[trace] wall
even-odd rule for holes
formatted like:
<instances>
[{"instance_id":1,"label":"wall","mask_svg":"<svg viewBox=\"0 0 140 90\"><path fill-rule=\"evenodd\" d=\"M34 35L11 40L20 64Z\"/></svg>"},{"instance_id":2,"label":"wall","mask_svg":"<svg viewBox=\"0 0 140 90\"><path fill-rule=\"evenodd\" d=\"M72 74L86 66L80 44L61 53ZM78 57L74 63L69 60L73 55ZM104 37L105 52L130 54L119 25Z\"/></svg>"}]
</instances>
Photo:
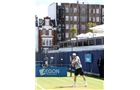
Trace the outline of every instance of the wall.
<instances>
[{"instance_id":1,"label":"wall","mask_svg":"<svg viewBox=\"0 0 140 90\"><path fill-rule=\"evenodd\" d=\"M49 6L48 7L48 15L51 19L51 20L55 19L56 21L56 3L54 3ZM56 24L57 26L57 23Z\"/></svg>"},{"instance_id":2,"label":"wall","mask_svg":"<svg viewBox=\"0 0 140 90\"><path fill-rule=\"evenodd\" d=\"M35 27L35 51L37 52L39 50L38 45L38 38L39 32L38 27Z\"/></svg>"}]
</instances>

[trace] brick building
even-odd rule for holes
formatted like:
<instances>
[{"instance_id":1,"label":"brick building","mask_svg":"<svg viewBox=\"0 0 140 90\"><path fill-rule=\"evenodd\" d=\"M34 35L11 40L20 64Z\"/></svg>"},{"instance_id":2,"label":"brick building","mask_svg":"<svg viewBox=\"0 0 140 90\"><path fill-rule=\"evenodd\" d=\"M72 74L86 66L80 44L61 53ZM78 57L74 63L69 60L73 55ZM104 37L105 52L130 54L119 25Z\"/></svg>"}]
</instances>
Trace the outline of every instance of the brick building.
<instances>
[{"instance_id":1,"label":"brick building","mask_svg":"<svg viewBox=\"0 0 140 90\"><path fill-rule=\"evenodd\" d=\"M48 50L52 48L50 47L53 47L53 50L56 44L56 28L53 26L55 26L54 23L52 23L51 19L48 17L44 17L44 19L39 19L38 34L38 40L39 52L47 53ZM57 50L57 47L56 48Z\"/></svg>"},{"instance_id":2,"label":"brick building","mask_svg":"<svg viewBox=\"0 0 140 90\"><path fill-rule=\"evenodd\" d=\"M83 4L85 3L79 4L78 2L76 3L61 3L61 5L58 5L58 3L53 3L49 6L48 10L48 14L51 18L55 19L57 26L57 43L61 42L59 41L64 41L69 39L71 38L70 33L70 28L72 27L76 27L77 29L77 34L86 33L87 33L88 30L87 25L88 22L92 22L98 24L96 25L100 25L104 23L103 21L103 17L104 5L94 4ZM52 11L53 9L53 13Z\"/></svg>"}]
</instances>

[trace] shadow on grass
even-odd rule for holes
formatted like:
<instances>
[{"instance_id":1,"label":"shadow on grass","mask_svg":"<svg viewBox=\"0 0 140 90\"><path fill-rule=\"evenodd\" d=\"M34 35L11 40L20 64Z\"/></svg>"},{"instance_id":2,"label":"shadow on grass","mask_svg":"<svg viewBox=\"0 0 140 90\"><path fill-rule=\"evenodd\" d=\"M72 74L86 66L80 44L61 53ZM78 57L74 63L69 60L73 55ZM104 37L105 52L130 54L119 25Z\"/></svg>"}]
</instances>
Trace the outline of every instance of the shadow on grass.
<instances>
[{"instance_id":1,"label":"shadow on grass","mask_svg":"<svg viewBox=\"0 0 140 90\"><path fill-rule=\"evenodd\" d=\"M71 88L82 87L86 87L84 86L75 86L77 87L69 86L58 86L54 88Z\"/></svg>"},{"instance_id":2,"label":"shadow on grass","mask_svg":"<svg viewBox=\"0 0 140 90\"><path fill-rule=\"evenodd\" d=\"M94 75L85 74L85 76L92 77L97 79L104 80L104 79L105 78ZM72 72L72 77L74 75L74 72ZM70 75L67 77L71 77ZM69 71L69 73L70 73L70 72Z\"/></svg>"}]
</instances>

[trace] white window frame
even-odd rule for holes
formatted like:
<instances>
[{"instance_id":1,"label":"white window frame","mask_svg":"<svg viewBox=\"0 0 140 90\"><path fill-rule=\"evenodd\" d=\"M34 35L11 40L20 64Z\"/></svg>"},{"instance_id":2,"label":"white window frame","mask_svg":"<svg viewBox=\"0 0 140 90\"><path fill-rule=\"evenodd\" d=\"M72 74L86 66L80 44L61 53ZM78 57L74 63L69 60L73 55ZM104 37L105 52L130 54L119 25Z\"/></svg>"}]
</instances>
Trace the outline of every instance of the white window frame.
<instances>
[{"instance_id":1,"label":"white window frame","mask_svg":"<svg viewBox=\"0 0 140 90\"><path fill-rule=\"evenodd\" d=\"M48 26L49 26L49 19L45 19L45 25Z\"/></svg>"},{"instance_id":2,"label":"white window frame","mask_svg":"<svg viewBox=\"0 0 140 90\"><path fill-rule=\"evenodd\" d=\"M96 16L96 22L99 22L100 21L98 16L97 18Z\"/></svg>"},{"instance_id":3,"label":"white window frame","mask_svg":"<svg viewBox=\"0 0 140 90\"><path fill-rule=\"evenodd\" d=\"M52 30L49 30L49 36L52 36Z\"/></svg>"},{"instance_id":4,"label":"white window frame","mask_svg":"<svg viewBox=\"0 0 140 90\"><path fill-rule=\"evenodd\" d=\"M81 8L81 13L84 14L85 14L86 11L85 8Z\"/></svg>"},{"instance_id":5,"label":"white window frame","mask_svg":"<svg viewBox=\"0 0 140 90\"><path fill-rule=\"evenodd\" d=\"M64 33L66 34L66 38L69 38L69 33Z\"/></svg>"},{"instance_id":6,"label":"white window frame","mask_svg":"<svg viewBox=\"0 0 140 90\"><path fill-rule=\"evenodd\" d=\"M47 40L50 41L48 42L50 47L52 44L52 40ZM50 42L51 41L51 44Z\"/></svg>"},{"instance_id":7,"label":"white window frame","mask_svg":"<svg viewBox=\"0 0 140 90\"><path fill-rule=\"evenodd\" d=\"M42 38L42 46L45 46L45 42L46 43L44 38L43 40Z\"/></svg>"},{"instance_id":8,"label":"white window frame","mask_svg":"<svg viewBox=\"0 0 140 90\"><path fill-rule=\"evenodd\" d=\"M74 8L74 13L77 13L77 8Z\"/></svg>"},{"instance_id":9,"label":"white window frame","mask_svg":"<svg viewBox=\"0 0 140 90\"><path fill-rule=\"evenodd\" d=\"M66 24L66 29L69 29L69 24Z\"/></svg>"},{"instance_id":10,"label":"white window frame","mask_svg":"<svg viewBox=\"0 0 140 90\"><path fill-rule=\"evenodd\" d=\"M96 9L96 14L99 14L99 8Z\"/></svg>"},{"instance_id":11,"label":"white window frame","mask_svg":"<svg viewBox=\"0 0 140 90\"><path fill-rule=\"evenodd\" d=\"M74 27L77 28L77 24L74 24Z\"/></svg>"},{"instance_id":12,"label":"white window frame","mask_svg":"<svg viewBox=\"0 0 140 90\"><path fill-rule=\"evenodd\" d=\"M52 44L52 38L42 38L42 46L51 46ZM45 41L45 45L43 45L43 41ZM51 45L50 43L51 40ZM48 44L47 42L48 40Z\"/></svg>"},{"instance_id":13,"label":"white window frame","mask_svg":"<svg viewBox=\"0 0 140 90\"><path fill-rule=\"evenodd\" d=\"M85 22L85 16L82 16L81 18L81 22Z\"/></svg>"},{"instance_id":14,"label":"white window frame","mask_svg":"<svg viewBox=\"0 0 140 90\"><path fill-rule=\"evenodd\" d=\"M85 25L81 25L81 30L85 30ZM83 29L83 27L84 27L84 28Z\"/></svg>"},{"instance_id":15,"label":"white window frame","mask_svg":"<svg viewBox=\"0 0 140 90\"><path fill-rule=\"evenodd\" d=\"M42 35L46 35L46 30L42 30Z\"/></svg>"},{"instance_id":16,"label":"white window frame","mask_svg":"<svg viewBox=\"0 0 140 90\"><path fill-rule=\"evenodd\" d=\"M65 7L65 12L68 13L69 12L69 8L67 7Z\"/></svg>"},{"instance_id":17,"label":"white window frame","mask_svg":"<svg viewBox=\"0 0 140 90\"><path fill-rule=\"evenodd\" d=\"M74 16L74 21L77 21L77 16Z\"/></svg>"},{"instance_id":18,"label":"white window frame","mask_svg":"<svg viewBox=\"0 0 140 90\"><path fill-rule=\"evenodd\" d=\"M69 21L69 16L66 16L66 21Z\"/></svg>"}]
</instances>

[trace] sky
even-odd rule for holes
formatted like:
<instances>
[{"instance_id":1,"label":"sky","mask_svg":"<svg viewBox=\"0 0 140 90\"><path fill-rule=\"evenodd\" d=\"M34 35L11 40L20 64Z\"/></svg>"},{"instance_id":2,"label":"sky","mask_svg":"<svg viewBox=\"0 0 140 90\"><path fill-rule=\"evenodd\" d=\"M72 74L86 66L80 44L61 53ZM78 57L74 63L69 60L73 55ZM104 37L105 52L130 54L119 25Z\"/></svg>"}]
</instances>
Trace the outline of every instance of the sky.
<instances>
[{"instance_id":1,"label":"sky","mask_svg":"<svg viewBox=\"0 0 140 90\"><path fill-rule=\"evenodd\" d=\"M68 1L64 0L54 0L56 1L50 0L51 1L47 0L35 0L35 15L36 15L40 18L42 18L46 16L48 16L48 6L53 3L56 2L59 4L62 3L75 3L78 1L76 0L72 0ZM104 1L102 0L79 0L79 2L84 2L90 4L104 4Z\"/></svg>"}]
</instances>

